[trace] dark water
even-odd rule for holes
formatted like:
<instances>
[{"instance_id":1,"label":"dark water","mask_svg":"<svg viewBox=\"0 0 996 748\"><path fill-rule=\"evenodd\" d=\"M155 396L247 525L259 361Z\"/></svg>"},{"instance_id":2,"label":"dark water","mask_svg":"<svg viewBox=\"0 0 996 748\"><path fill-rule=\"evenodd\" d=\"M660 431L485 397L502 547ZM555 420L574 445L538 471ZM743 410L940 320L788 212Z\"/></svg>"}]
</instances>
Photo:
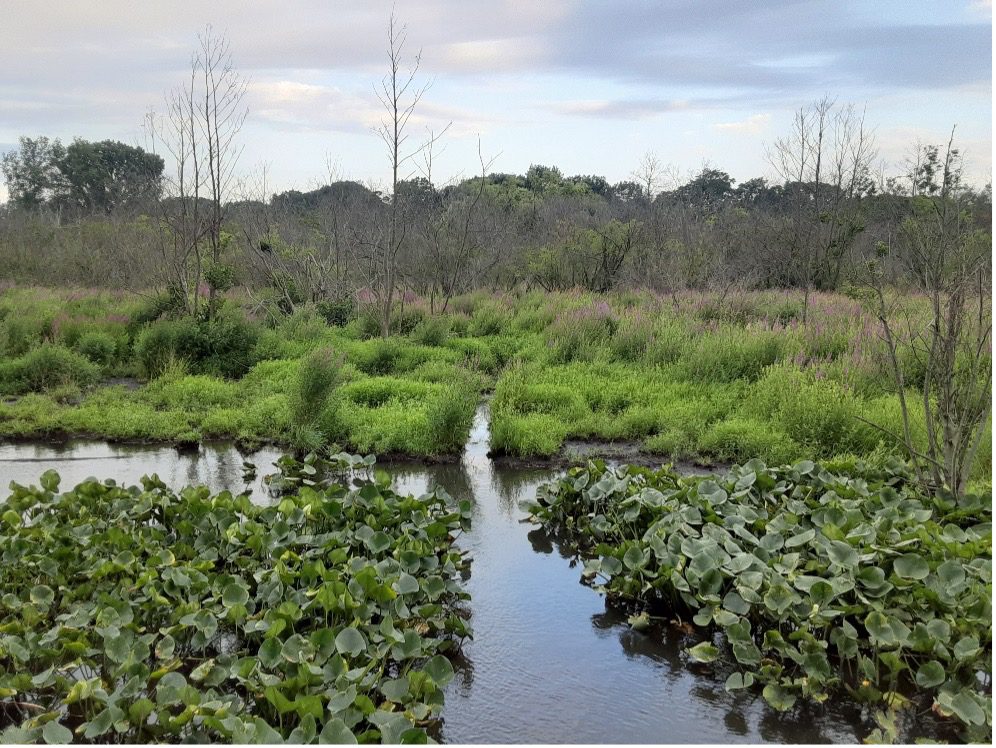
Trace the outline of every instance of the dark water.
<instances>
[{"instance_id":1,"label":"dark water","mask_svg":"<svg viewBox=\"0 0 996 748\"><path fill-rule=\"evenodd\" d=\"M446 742L605 743L859 742L872 728L855 709L835 701L819 707L801 707L786 716L767 708L758 693L726 694L721 679L702 666L690 665L682 651L690 643L676 627L639 634L628 627L624 615L607 608L599 595L579 583L579 571L539 529L524 523L519 501L530 497L538 484L552 476L550 471L495 467L487 457L487 412L479 410L463 460L456 465L390 465L398 490L421 492L438 482L454 496L474 498L473 530L459 541L473 558L469 587L474 640L465 646L466 660L447 692L443 738ZM31 483L47 468L57 468L66 487L93 475L131 483L154 471L170 485L204 484L216 489L242 490L242 463L245 458L258 465L260 478L280 453L265 450L245 457L229 446L203 446L198 452L179 454L174 449L79 443L60 448L34 445L0 445L0 480ZM258 478L253 493L266 499Z\"/></svg>"}]
</instances>

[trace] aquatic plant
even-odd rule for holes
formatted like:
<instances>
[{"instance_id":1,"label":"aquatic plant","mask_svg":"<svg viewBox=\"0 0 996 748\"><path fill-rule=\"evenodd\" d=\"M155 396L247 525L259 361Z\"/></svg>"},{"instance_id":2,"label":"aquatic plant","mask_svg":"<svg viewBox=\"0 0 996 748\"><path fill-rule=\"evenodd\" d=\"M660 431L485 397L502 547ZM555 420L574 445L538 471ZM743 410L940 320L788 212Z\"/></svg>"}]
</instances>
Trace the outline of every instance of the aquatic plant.
<instances>
[{"instance_id":1,"label":"aquatic plant","mask_svg":"<svg viewBox=\"0 0 996 748\"><path fill-rule=\"evenodd\" d=\"M393 493L386 478L355 484L300 479L319 469L306 462L283 465L295 491L266 507L253 504L247 496L190 487L176 493L154 476L130 487L91 479L60 494L58 474L45 472L38 488L14 485L0 507L0 740L14 742L420 742L438 725L443 689L455 672L448 656L470 632L459 607L467 597L459 582L468 562L451 544L469 526L471 507L437 489L416 498ZM373 458L356 458L368 468Z\"/></svg>"},{"instance_id":2,"label":"aquatic plant","mask_svg":"<svg viewBox=\"0 0 996 748\"><path fill-rule=\"evenodd\" d=\"M757 687L772 709L790 710L799 699L821 702L842 692L878 708L876 740L896 739L898 714L906 708L930 708L940 716L956 719L968 741L991 741L992 576L991 496L967 496L956 500L920 495L907 466L893 460L880 469L858 464L820 466L808 460L775 470L754 459L720 477L682 477L667 469L609 468L602 461L571 469L563 478L540 487L528 508L534 521L571 542L585 560L583 578L614 601L634 606L633 627L647 628L655 614L692 618L703 640L688 650L689 657L725 673L729 691Z\"/></svg>"}]
</instances>

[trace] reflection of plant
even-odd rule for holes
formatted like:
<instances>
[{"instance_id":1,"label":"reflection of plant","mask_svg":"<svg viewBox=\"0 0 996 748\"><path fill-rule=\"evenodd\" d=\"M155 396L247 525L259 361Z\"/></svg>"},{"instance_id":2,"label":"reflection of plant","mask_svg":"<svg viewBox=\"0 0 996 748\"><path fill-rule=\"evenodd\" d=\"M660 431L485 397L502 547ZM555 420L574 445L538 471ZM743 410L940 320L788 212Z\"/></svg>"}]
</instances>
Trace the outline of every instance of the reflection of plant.
<instances>
[{"instance_id":1,"label":"reflection of plant","mask_svg":"<svg viewBox=\"0 0 996 748\"><path fill-rule=\"evenodd\" d=\"M807 461L773 470L756 459L720 478L683 478L672 472L630 467L611 469L598 461L570 471L563 479L541 486L529 511L551 533L568 533L588 559L583 577L613 600L634 604L645 612L632 619L640 627L657 607L692 616L696 626L718 628L725 636L729 657L709 638L688 650L697 662L724 662L729 691L762 684L765 701L782 712L792 707L800 696L820 703L842 688L859 700L881 705L879 739L891 736L897 711L911 704L900 692L915 684L918 695L932 698L935 713L958 718L969 741L991 740L991 698L980 686L977 674L991 674L991 502L974 495L955 500L925 497L901 462L883 469L841 464L838 472Z\"/></svg>"},{"instance_id":2,"label":"reflection of plant","mask_svg":"<svg viewBox=\"0 0 996 748\"><path fill-rule=\"evenodd\" d=\"M58 475L50 471L41 476L41 488L14 486L12 495L0 503L0 589L0 711L9 725L0 734L4 742L124 741L129 742L426 742L426 729L438 720L443 688L454 676L446 656L469 631L456 606L466 598L458 579L467 562L452 546L453 536L469 526L470 506L436 489L417 498L393 494L387 481L365 482L358 489L335 483L322 488L305 487L265 508L226 491L214 497L202 486L175 493L154 476L131 488L90 480L60 495Z\"/></svg>"}]
</instances>

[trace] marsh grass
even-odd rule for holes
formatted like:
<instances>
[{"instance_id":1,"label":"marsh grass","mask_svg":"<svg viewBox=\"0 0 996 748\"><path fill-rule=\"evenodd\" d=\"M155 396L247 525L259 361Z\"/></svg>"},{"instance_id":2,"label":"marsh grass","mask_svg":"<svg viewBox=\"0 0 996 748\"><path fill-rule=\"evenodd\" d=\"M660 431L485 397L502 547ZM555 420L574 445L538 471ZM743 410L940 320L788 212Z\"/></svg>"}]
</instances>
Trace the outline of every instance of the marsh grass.
<instances>
[{"instance_id":1,"label":"marsh grass","mask_svg":"<svg viewBox=\"0 0 996 748\"><path fill-rule=\"evenodd\" d=\"M492 447L496 452L527 457L555 455L569 438L633 442L664 458L736 460L757 456L770 462L848 454L899 453L893 439L859 419L865 418L894 433L901 430L901 413L878 337L878 323L859 298L815 293L807 326L801 323L802 295L787 291L719 294L689 291L662 298L648 291L622 291L612 294L478 291L452 298L445 313L430 314L423 300L406 298L393 337L382 340L376 310L360 301L353 320L331 327L319 308L305 304L288 317L259 319L241 308L238 293L228 294L217 320L175 319L167 299L67 289L9 288L0 292L0 392L21 399L0 403L0 434L23 436L79 432L111 438L189 441L209 436L314 448L325 446L423 456L459 453L480 392L492 389ZM139 373L150 381L141 389L92 388L100 377ZM896 298L903 319L920 320L926 312L922 298ZM991 427L972 476L978 482L989 475ZM904 361L914 390L923 376L912 360ZM323 362L328 350L336 351L335 375ZM913 418L914 439L922 439L923 425Z\"/></svg>"}]
</instances>

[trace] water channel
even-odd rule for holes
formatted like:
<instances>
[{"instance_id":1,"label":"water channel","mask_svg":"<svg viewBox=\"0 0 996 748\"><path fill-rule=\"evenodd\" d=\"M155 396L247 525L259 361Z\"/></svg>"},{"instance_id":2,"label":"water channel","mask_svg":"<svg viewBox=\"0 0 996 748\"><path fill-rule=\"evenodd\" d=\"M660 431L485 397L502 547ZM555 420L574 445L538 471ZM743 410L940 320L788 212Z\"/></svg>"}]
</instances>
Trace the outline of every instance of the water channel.
<instances>
[{"instance_id":1,"label":"water channel","mask_svg":"<svg viewBox=\"0 0 996 748\"><path fill-rule=\"evenodd\" d=\"M801 706L785 716L768 708L757 692L729 694L709 669L689 663L683 649L691 643L678 627L639 633L628 628L625 615L606 607L600 595L579 583L579 570L543 532L525 522L519 503L554 474L548 469L526 469L494 464L488 457L488 412L485 405L478 410L464 455L459 463L432 465L396 463L384 466L392 472L397 490L418 493L437 483L456 497L474 499L473 529L458 542L472 554L471 574L467 581L474 634L446 696L442 740L460 743L612 743L859 742L873 727L857 707L837 699L817 707ZM71 442L64 445L0 444L0 482L36 483L44 470L56 468L65 488L93 476L131 483L152 472L174 487L200 483L214 490L243 490L243 460L258 466L252 495L268 501L262 477L281 453L271 449L244 455L228 444L208 444L188 453L165 447L111 445L103 442Z\"/></svg>"}]
</instances>

